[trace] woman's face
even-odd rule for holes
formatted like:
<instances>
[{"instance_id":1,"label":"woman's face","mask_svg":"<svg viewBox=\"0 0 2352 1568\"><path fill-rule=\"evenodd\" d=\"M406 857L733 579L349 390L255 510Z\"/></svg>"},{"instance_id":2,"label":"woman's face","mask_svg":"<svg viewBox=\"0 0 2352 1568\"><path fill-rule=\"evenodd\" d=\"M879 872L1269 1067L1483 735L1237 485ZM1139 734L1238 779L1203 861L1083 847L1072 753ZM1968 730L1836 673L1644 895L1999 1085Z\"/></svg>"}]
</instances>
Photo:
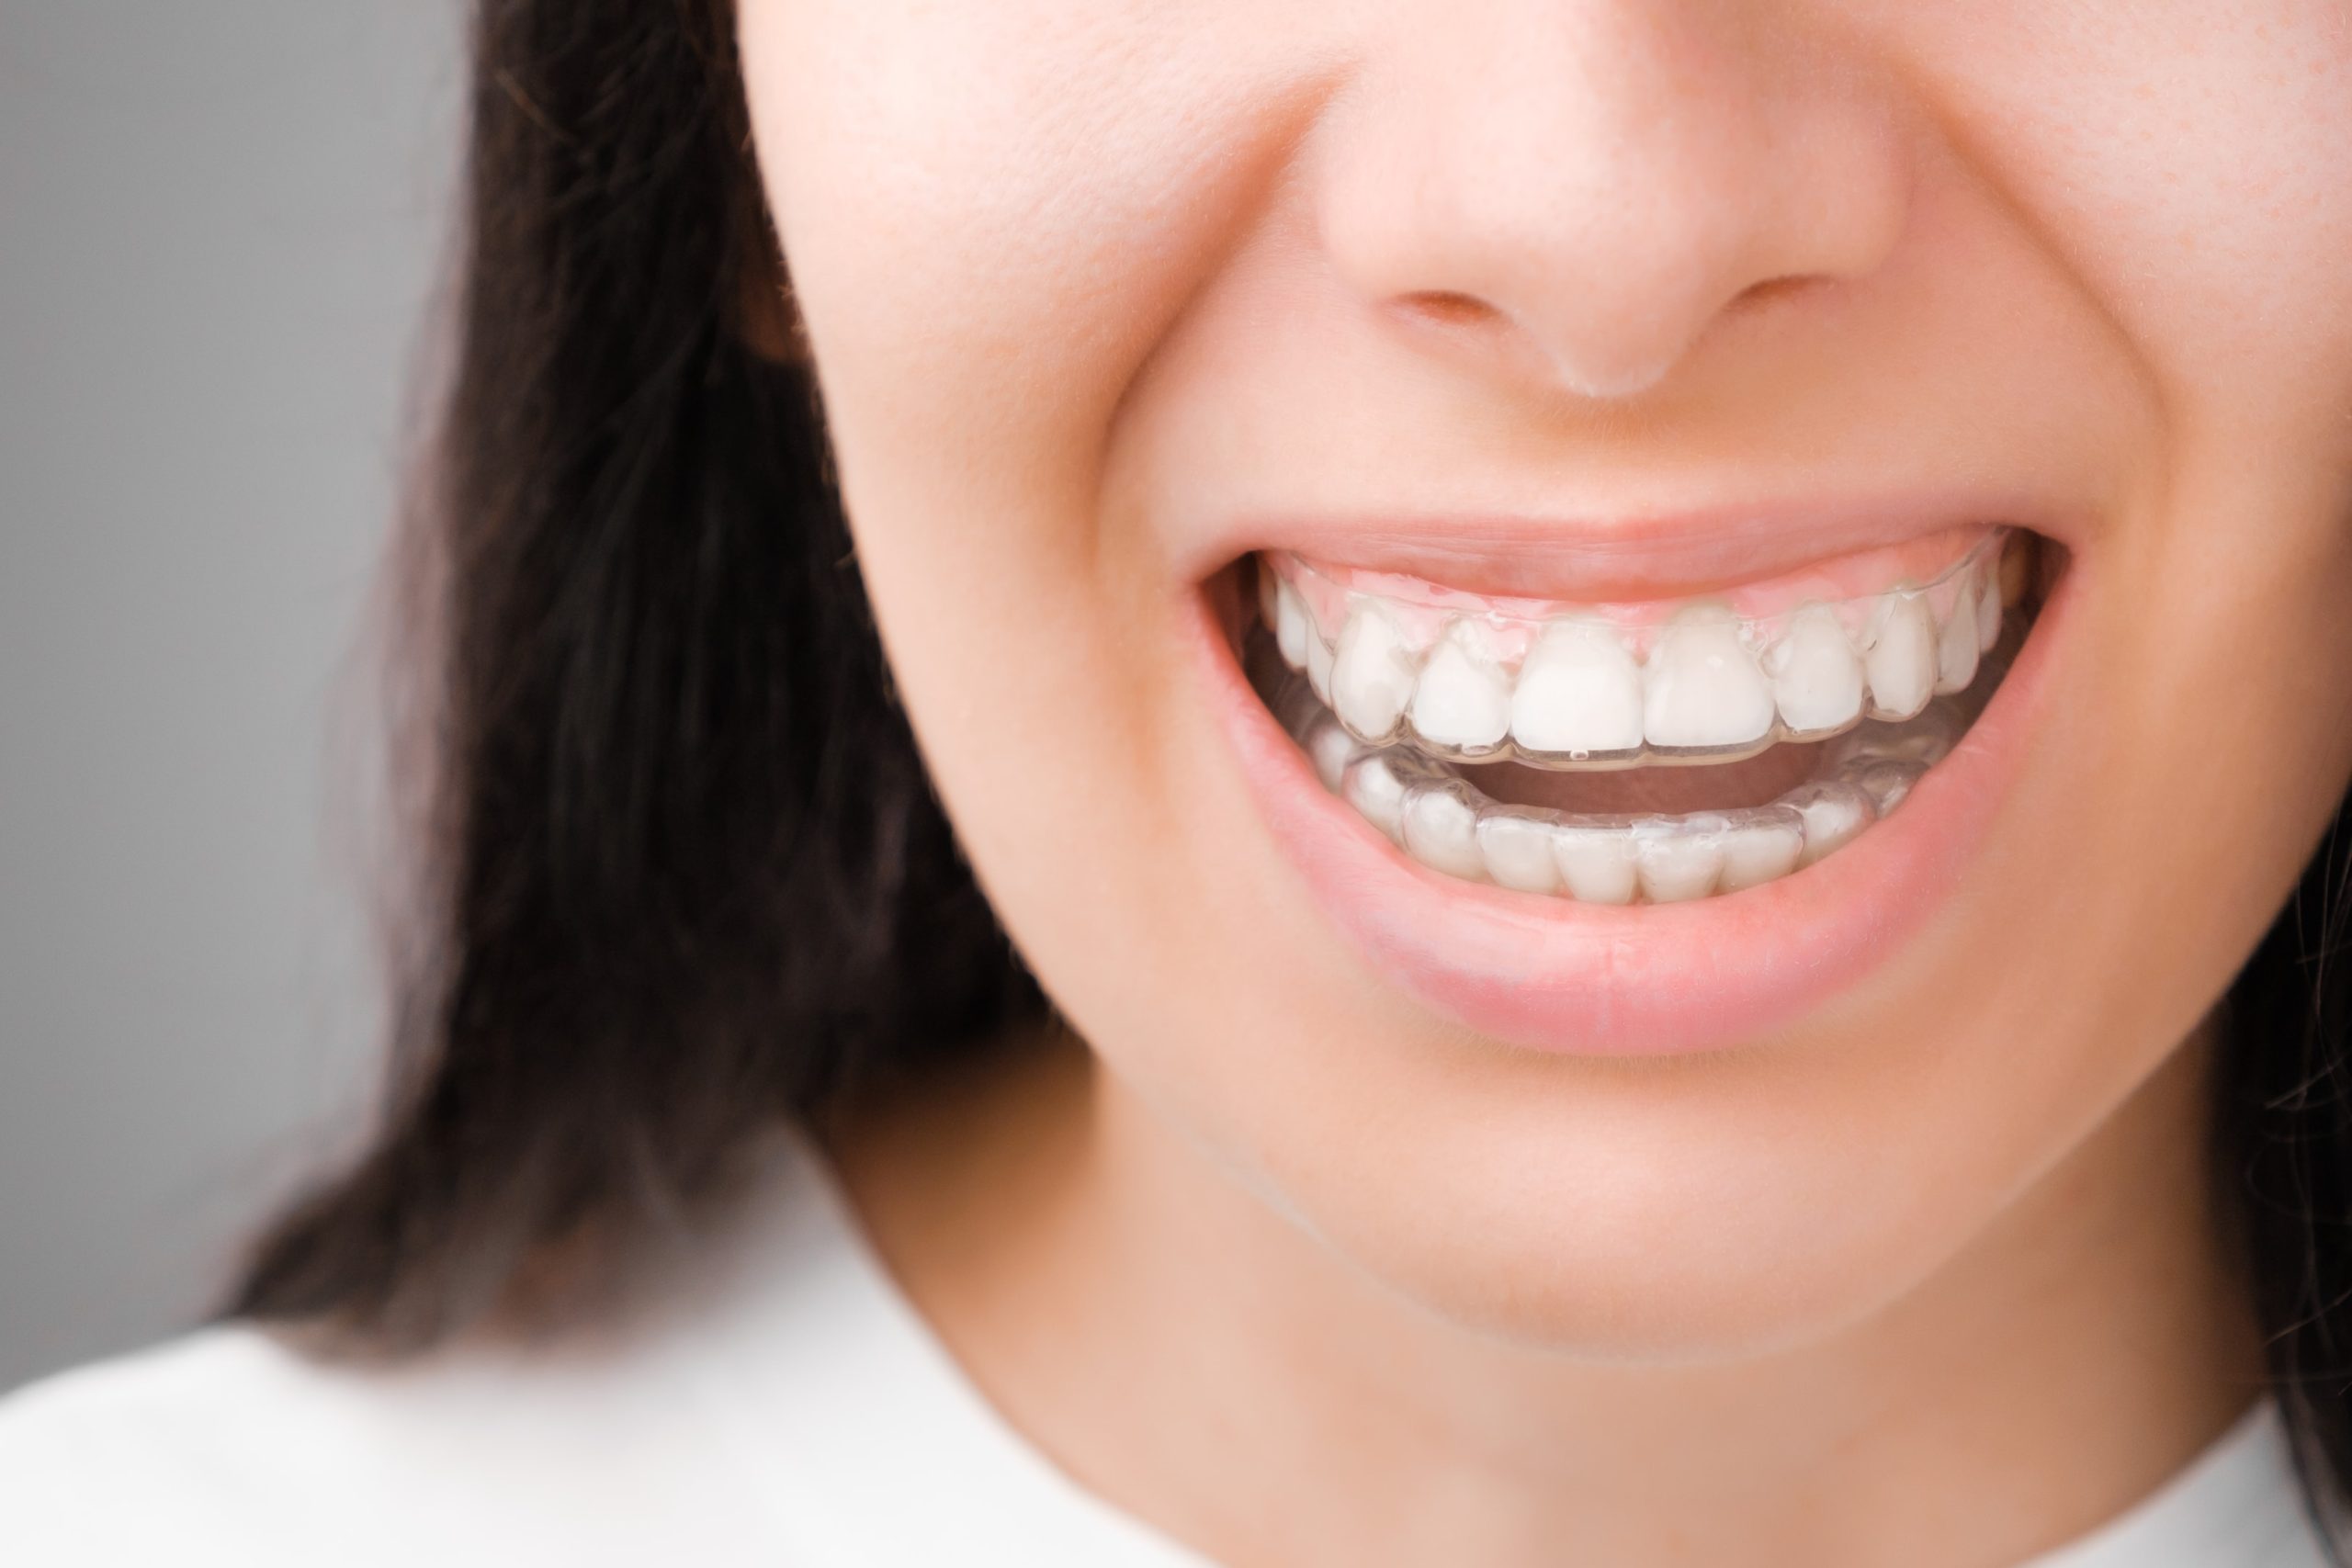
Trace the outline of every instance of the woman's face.
<instances>
[{"instance_id":1,"label":"woman's face","mask_svg":"<svg viewBox=\"0 0 2352 1568\"><path fill-rule=\"evenodd\" d=\"M1800 1337L1898 1297L2061 1165L2196 1027L2284 899L2352 767L2352 28L2338 0L2021 3L1243 0L741 0L758 152L822 385L859 555L901 692L984 886L1048 989L1116 1077L1298 1223L1395 1286L1459 1318L1598 1348L1718 1348ZM1391 743L1329 792L1241 671L1271 569L1293 581L1291 646L1327 698L1284 707L1345 762L1328 709ZM2021 528L2002 645L1980 660L1999 574L1979 565L1995 524ZM1944 705L1900 724L1936 688L1982 719L1909 790ZM1431 771L1501 743L1532 757L1503 766ZM1659 754L1735 755L1794 733L1751 761L1672 767Z\"/></svg>"}]
</instances>

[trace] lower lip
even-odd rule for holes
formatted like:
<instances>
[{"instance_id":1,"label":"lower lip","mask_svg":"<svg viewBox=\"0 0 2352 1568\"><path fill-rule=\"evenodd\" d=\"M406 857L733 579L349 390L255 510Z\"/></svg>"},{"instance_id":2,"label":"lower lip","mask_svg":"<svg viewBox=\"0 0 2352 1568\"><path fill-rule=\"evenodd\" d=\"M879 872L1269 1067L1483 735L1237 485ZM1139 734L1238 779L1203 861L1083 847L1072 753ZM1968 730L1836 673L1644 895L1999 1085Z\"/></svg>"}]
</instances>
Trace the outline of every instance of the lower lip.
<instances>
[{"instance_id":1,"label":"lower lip","mask_svg":"<svg viewBox=\"0 0 2352 1568\"><path fill-rule=\"evenodd\" d=\"M1687 903L1612 908L1523 894L1444 876L1408 860L1352 809L1327 791L1246 680L1205 592L1195 595L1192 632L1212 699L1274 837L1330 921L1370 958L1373 969L1437 1013L1499 1042L1543 1052L1595 1056L1663 1056L1720 1050L1769 1038L1841 996L1897 953L1949 898L2022 768L2073 574L2060 583L1987 709L1956 749L1915 787L1898 811L1831 856L1792 876L1736 894Z\"/></svg>"}]
</instances>

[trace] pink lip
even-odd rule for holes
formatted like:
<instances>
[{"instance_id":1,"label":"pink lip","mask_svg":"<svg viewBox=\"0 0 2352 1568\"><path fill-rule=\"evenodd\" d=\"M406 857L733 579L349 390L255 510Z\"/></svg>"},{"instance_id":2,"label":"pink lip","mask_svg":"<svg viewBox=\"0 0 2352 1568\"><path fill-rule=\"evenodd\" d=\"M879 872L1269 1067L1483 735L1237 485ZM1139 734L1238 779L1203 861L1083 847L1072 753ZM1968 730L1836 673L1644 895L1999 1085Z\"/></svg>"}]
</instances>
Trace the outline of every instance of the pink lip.
<instances>
[{"instance_id":1,"label":"pink lip","mask_svg":"<svg viewBox=\"0 0 2352 1568\"><path fill-rule=\"evenodd\" d=\"M1815 866L1765 886L1694 903L1614 908L1525 895L1443 876L1408 860L1349 807L1328 793L1246 681L1205 592L1193 595L1193 632L1210 694L1274 836L1330 920L1389 978L1434 1011L1500 1042L1542 1051L1589 1055L1660 1055L1719 1050L1764 1038L1822 1007L1888 960L1943 906L2024 763L2074 573L2059 584L1993 702L1960 746L1915 789L1899 811Z\"/></svg>"}]
</instances>

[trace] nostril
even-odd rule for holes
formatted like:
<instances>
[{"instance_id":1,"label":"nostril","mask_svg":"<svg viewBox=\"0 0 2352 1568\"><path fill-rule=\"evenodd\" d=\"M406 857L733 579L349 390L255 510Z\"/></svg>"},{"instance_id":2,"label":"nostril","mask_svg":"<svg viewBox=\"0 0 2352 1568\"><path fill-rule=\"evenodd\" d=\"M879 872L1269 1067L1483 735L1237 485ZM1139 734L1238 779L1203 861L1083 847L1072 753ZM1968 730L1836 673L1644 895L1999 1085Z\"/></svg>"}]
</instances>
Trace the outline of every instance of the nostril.
<instances>
[{"instance_id":1,"label":"nostril","mask_svg":"<svg viewBox=\"0 0 2352 1568\"><path fill-rule=\"evenodd\" d=\"M1396 302L1398 309L1409 316L1436 326L1459 327L1480 325L1498 319L1500 313L1492 306L1471 295L1452 291L1421 291L1402 296Z\"/></svg>"},{"instance_id":2,"label":"nostril","mask_svg":"<svg viewBox=\"0 0 2352 1568\"><path fill-rule=\"evenodd\" d=\"M1833 280L1817 275L1798 275L1791 274L1767 278L1750 285L1735 297L1727 309L1734 310L1754 311L1813 293L1829 285Z\"/></svg>"}]
</instances>

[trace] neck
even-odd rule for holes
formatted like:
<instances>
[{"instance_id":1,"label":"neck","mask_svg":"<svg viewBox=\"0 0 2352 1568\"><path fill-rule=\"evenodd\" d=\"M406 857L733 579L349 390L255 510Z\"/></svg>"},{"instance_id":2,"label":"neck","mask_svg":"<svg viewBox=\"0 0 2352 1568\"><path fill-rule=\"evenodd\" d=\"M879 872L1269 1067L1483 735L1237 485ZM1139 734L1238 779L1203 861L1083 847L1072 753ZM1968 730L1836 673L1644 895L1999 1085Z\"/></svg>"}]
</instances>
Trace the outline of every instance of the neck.
<instances>
[{"instance_id":1,"label":"neck","mask_svg":"<svg viewBox=\"0 0 2352 1568\"><path fill-rule=\"evenodd\" d=\"M2204 1160L2209 1040L2192 1039L2094 1134L1929 1280L1883 1311L1801 1347L1736 1361L1625 1363L1499 1339L1442 1319L1362 1273L1264 1201L1069 1042L1048 1042L978 1084L949 1084L847 1120L833 1142L853 1197L899 1283L1000 1411L1093 1492L1226 1562L1804 1562L1816 1564L2017 1562L2081 1534L2154 1489L2247 1408L2259 1384L2258 1337L2215 1224Z\"/></svg>"}]
</instances>

